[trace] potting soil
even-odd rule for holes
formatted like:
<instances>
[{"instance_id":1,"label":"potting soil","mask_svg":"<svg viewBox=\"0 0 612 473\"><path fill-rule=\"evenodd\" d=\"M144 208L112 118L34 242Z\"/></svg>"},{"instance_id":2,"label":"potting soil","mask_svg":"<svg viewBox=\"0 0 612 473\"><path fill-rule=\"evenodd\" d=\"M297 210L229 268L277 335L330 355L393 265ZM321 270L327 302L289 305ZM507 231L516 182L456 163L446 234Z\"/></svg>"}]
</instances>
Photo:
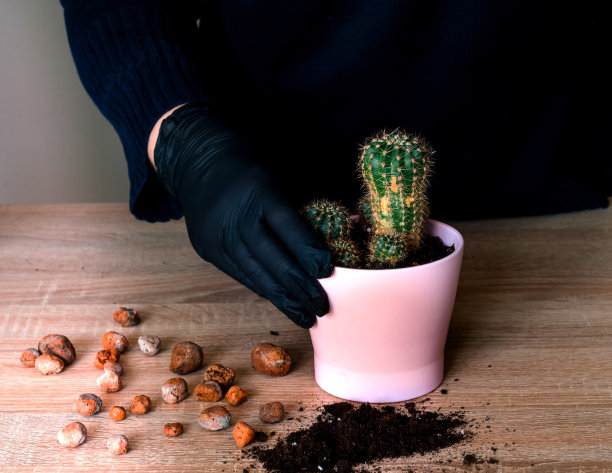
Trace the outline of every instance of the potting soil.
<instances>
[{"instance_id":1,"label":"potting soil","mask_svg":"<svg viewBox=\"0 0 612 473\"><path fill-rule=\"evenodd\" d=\"M255 446L245 453L248 457L260 461L269 472L277 473L318 472L323 471L345 473L353 472L353 467L362 463L388 458L394 458L432 452L457 444L469 438L470 433L465 431L466 421L461 413L452 413L446 414L421 410L417 409L414 403L406 403L401 410L391 405L378 409L367 403L362 404L357 407L346 401L323 406L323 410L310 427L293 432L283 439L279 439L273 447Z\"/></svg>"}]
</instances>

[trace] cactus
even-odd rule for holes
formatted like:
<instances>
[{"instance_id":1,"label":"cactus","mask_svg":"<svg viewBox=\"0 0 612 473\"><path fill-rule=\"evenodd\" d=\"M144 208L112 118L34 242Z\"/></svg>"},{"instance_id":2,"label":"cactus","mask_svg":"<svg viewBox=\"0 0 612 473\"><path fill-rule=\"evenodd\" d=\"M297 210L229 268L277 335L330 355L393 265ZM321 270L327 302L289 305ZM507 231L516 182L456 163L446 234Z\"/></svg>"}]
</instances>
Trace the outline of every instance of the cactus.
<instances>
[{"instance_id":1,"label":"cactus","mask_svg":"<svg viewBox=\"0 0 612 473\"><path fill-rule=\"evenodd\" d=\"M362 175L367 191L367 200L370 209L374 235L370 245L369 262L372 267L392 267L403 259L409 250L419 246L429 209L425 194L430 167L430 160L433 153L428 144L413 135L407 135L402 132L394 131L388 134L383 132L366 141L362 148L360 164Z\"/></svg>"},{"instance_id":2,"label":"cactus","mask_svg":"<svg viewBox=\"0 0 612 473\"><path fill-rule=\"evenodd\" d=\"M318 200L307 205L304 209L303 214L316 231L320 232L327 241L331 239L341 238L345 238L349 236L351 225L348 209L338 203L325 200Z\"/></svg>"},{"instance_id":3,"label":"cactus","mask_svg":"<svg viewBox=\"0 0 612 473\"><path fill-rule=\"evenodd\" d=\"M333 260L337 265L350 268L355 268L359 266L360 258L359 252L356 246L352 241L345 239L334 239L329 242L329 247Z\"/></svg>"},{"instance_id":4,"label":"cactus","mask_svg":"<svg viewBox=\"0 0 612 473\"><path fill-rule=\"evenodd\" d=\"M360 168L366 191L358 206L364 228L363 235L370 234L367 244L368 257L367 266L373 268L393 268L402 262L410 252L419 246L429 211L426 195L427 184L433 152L427 143L415 136L396 130L390 133L382 132L367 140L361 148ZM304 216L323 238L332 255L335 264L347 267L361 267L359 248L366 249L350 241L352 230L348 210L340 204L324 200L311 202L303 211Z\"/></svg>"}]
</instances>

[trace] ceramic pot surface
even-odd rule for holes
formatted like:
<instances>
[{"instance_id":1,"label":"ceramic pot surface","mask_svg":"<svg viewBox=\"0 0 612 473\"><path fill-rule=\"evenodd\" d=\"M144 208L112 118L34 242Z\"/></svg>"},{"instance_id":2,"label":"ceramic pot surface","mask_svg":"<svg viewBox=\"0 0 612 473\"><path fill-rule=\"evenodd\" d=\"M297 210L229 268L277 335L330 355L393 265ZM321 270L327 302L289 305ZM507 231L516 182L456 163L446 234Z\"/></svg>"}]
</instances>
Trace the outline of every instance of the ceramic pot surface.
<instances>
[{"instance_id":1,"label":"ceramic pot surface","mask_svg":"<svg viewBox=\"0 0 612 473\"><path fill-rule=\"evenodd\" d=\"M438 236L447 245L455 244L455 252L440 260L415 267L379 270L353 269L337 267L331 277L319 280L329 296L330 312L317 320L310 333L314 351L315 378L320 388L335 396L349 400L374 403L397 402L415 398L433 391L442 381L444 374L444 350L458 283L464 245L462 235L450 225L429 219L426 229L427 235Z\"/></svg>"}]
</instances>

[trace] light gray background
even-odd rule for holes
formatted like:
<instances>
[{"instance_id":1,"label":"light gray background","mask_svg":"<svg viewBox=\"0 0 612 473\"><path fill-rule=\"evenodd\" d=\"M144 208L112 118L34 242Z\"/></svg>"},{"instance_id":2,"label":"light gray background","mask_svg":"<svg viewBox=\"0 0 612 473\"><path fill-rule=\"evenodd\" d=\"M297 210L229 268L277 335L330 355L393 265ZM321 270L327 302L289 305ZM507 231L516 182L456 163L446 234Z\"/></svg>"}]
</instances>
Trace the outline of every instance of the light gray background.
<instances>
[{"instance_id":1,"label":"light gray background","mask_svg":"<svg viewBox=\"0 0 612 473\"><path fill-rule=\"evenodd\" d=\"M81 85L69 50L63 18L63 10L58 0L0 0L0 204L25 203L106 202L127 202L129 196L127 170L120 142L112 127L99 112Z\"/></svg>"}]
</instances>

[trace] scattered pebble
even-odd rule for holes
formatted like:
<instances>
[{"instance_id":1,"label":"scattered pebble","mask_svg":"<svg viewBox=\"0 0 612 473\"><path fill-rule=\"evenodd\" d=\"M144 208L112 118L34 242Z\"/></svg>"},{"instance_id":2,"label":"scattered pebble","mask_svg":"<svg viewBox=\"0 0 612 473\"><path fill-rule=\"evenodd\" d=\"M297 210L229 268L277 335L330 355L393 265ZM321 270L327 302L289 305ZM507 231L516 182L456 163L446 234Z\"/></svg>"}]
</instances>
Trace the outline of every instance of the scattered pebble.
<instances>
[{"instance_id":1,"label":"scattered pebble","mask_svg":"<svg viewBox=\"0 0 612 473\"><path fill-rule=\"evenodd\" d=\"M76 411L85 416L93 415L100 411L102 404L102 399L95 394L90 393L86 393L78 396L75 402L75 407Z\"/></svg>"},{"instance_id":2,"label":"scattered pebble","mask_svg":"<svg viewBox=\"0 0 612 473\"><path fill-rule=\"evenodd\" d=\"M116 349L121 353L125 352L129 346L129 343L126 337L120 333L112 331L109 331L103 335L102 340L102 345L103 349L108 350L112 348Z\"/></svg>"},{"instance_id":3,"label":"scattered pebble","mask_svg":"<svg viewBox=\"0 0 612 473\"><path fill-rule=\"evenodd\" d=\"M204 430L214 431L221 430L229 427L231 419L230 413L223 407L218 405L216 406L212 406L203 410L200 414L197 421Z\"/></svg>"},{"instance_id":4,"label":"scattered pebble","mask_svg":"<svg viewBox=\"0 0 612 473\"><path fill-rule=\"evenodd\" d=\"M152 401L148 396L144 395L136 395L133 400L130 407L131 414L142 415L148 413L152 407Z\"/></svg>"},{"instance_id":5,"label":"scattered pebble","mask_svg":"<svg viewBox=\"0 0 612 473\"><path fill-rule=\"evenodd\" d=\"M43 375L56 374L60 373L64 367L64 361L59 357L53 354L47 353L42 353L35 361L35 366Z\"/></svg>"},{"instance_id":6,"label":"scattered pebble","mask_svg":"<svg viewBox=\"0 0 612 473\"><path fill-rule=\"evenodd\" d=\"M111 434L107 441L107 446L109 451L114 455L119 455L126 454L128 450L128 441L127 437L121 434Z\"/></svg>"},{"instance_id":7,"label":"scattered pebble","mask_svg":"<svg viewBox=\"0 0 612 473\"><path fill-rule=\"evenodd\" d=\"M160 338L154 335L143 335L138 338L138 342L140 350L146 355L150 356L154 356L159 352L160 348L161 342Z\"/></svg>"},{"instance_id":8,"label":"scattered pebble","mask_svg":"<svg viewBox=\"0 0 612 473\"><path fill-rule=\"evenodd\" d=\"M219 401L223 396L222 389L218 382L214 381L207 381L202 384L196 385L193 393L194 397L200 401L213 402Z\"/></svg>"},{"instance_id":9,"label":"scattered pebble","mask_svg":"<svg viewBox=\"0 0 612 473\"><path fill-rule=\"evenodd\" d=\"M267 423L276 423L280 421L284 418L285 413L284 406L281 402L275 401L277 402L272 402L261 405L258 411L258 415L259 419Z\"/></svg>"},{"instance_id":10,"label":"scattered pebble","mask_svg":"<svg viewBox=\"0 0 612 473\"><path fill-rule=\"evenodd\" d=\"M184 430L182 423L178 422L174 422L176 423L168 423L164 424L164 429L163 427L164 435L170 437L175 437L182 434Z\"/></svg>"},{"instance_id":11,"label":"scattered pebble","mask_svg":"<svg viewBox=\"0 0 612 473\"><path fill-rule=\"evenodd\" d=\"M138 325L140 322L140 318L139 314L135 309L131 308L119 307L113 314L114 321L120 325L125 327Z\"/></svg>"},{"instance_id":12,"label":"scattered pebble","mask_svg":"<svg viewBox=\"0 0 612 473\"><path fill-rule=\"evenodd\" d=\"M236 423L232 433L237 445L240 447L243 447L250 443L254 438L255 434L255 430L248 424L241 421Z\"/></svg>"},{"instance_id":13,"label":"scattered pebble","mask_svg":"<svg viewBox=\"0 0 612 473\"><path fill-rule=\"evenodd\" d=\"M109 411L109 415L112 420L117 421L121 421L125 419L126 417L126 409L121 406L116 405L111 407Z\"/></svg>"},{"instance_id":14,"label":"scattered pebble","mask_svg":"<svg viewBox=\"0 0 612 473\"><path fill-rule=\"evenodd\" d=\"M203 353L200 346L190 341L186 341L177 344L173 347L171 355L171 362L169 368L169 370L181 375L186 374L201 368L203 360Z\"/></svg>"},{"instance_id":15,"label":"scattered pebble","mask_svg":"<svg viewBox=\"0 0 612 473\"><path fill-rule=\"evenodd\" d=\"M120 390L122 386L121 378L113 371L105 371L102 375L97 378L97 384L103 391L108 392L116 392Z\"/></svg>"},{"instance_id":16,"label":"scattered pebble","mask_svg":"<svg viewBox=\"0 0 612 473\"><path fill-rule=\"evenodd\" d=\"M162 398L166 403L173 404L177 403L184 399L188 396L188 387L187 383L184 378L176 377L168 380L162 385L161 390L162 394Z\"/></svg>"},{"instance_id":17,"label":"scattered pebble","mask_svg":"<svg viewBox=\"0 0 612 473\"><path fill-rule=\"evenodd\" d=\"M67 425L61 429L58 433L58 440L61 445L65 447L75 448L83 443L86 439L87 435L87 431L85 425L80 422L74 422Z\"/></svg>"},{"instance_id":18,"label":"scattered pebble","mask_svg":"<svg viewBox=\"0 0 612 473\"><path fill-rule=\"evenodd\" d=\"M20 360L21 364L26 367L34 367L36 360L41 354L39 350L35 348L27 348L21 355Z\"/></svg>"},{"instance_id":19,"label":"scattered pebble","mask_svg":"<svg viewBox=\"0 0 612 473\"><path fill-rule=\"evenodd\" d=\"M247 397L247 392L239 386L235 385L230 387L225 397L227 401L230 405L236 406L241 404L246 401Z\"/></svg>"}]
</instances>

